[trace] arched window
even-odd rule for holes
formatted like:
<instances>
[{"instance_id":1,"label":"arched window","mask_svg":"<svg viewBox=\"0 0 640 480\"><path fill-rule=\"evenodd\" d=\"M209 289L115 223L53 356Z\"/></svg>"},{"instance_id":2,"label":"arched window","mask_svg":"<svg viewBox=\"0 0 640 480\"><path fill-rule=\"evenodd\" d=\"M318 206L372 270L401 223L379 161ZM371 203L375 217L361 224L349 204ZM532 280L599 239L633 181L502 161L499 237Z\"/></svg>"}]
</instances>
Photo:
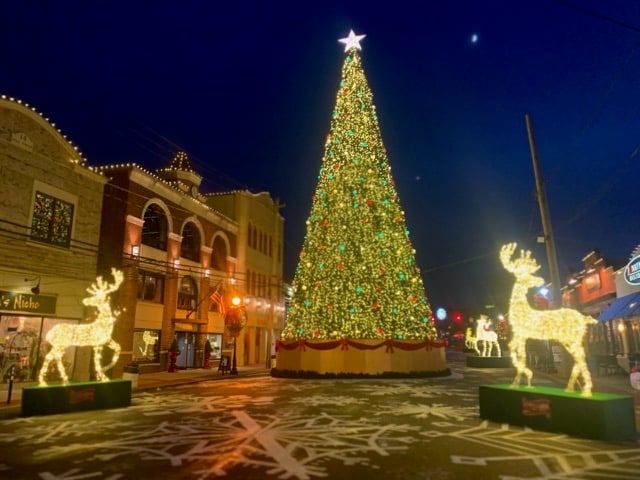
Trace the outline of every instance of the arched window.
<instances>
[{"instance_id":1,"label":"arched window","mask_svg":"<svg viewBox=\"0 0 640 480\"><path fill-rule=\"evenodd\" d=\"M200 262L200 249L201 243L199 231L193 223L189 222L184 226L182 234L182 239L180 256L195 262Z\"/></svg>"},{"instance_id":2,"label":"arched window","mask_svg":"<svg viewBox=\"0 0 640 480\"><path fill-rule=\"evenodd\" d=\"M168 225L166 216L161 207L155 204L151 204L146 210L143 217L144 222L142 230L142 244L161 250L167 251Z\"/></svg>"},{"instance_id":3,"label":"arched window","mask_svg":"<svg viewBox=\"0 0 640 480\"><path fill-rule=\"evenodd\" d=\"M197 287L193 277L185 276L180 281L178 293L177 305L178 309L182 309L192 311L196 310L198 303Z\"/></svg>"},{"instance_id":4,"label":"arched window","mask_svg":"<svg viewBox=\"0 0 640 480\"><path fill-rule=\"evenodd\" d=\"M228 255L227 246L223 238L219 236L216 236L212 245L213 249L211 262L214 269L221 271L227 271L227 259Z\"/></svg>"}]
</instances>

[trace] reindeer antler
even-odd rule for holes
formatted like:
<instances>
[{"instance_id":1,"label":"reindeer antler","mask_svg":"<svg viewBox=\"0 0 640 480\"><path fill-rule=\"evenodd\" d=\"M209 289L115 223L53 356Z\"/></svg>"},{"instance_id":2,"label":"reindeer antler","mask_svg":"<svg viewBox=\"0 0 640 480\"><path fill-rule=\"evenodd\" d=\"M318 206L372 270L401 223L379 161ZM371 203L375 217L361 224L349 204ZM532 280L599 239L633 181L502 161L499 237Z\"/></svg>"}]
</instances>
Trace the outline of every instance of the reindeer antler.
<instances>
[{"instance_id":1,"label":"reindeer antler","mask_svg":"<svg viewBox=\"0 0 640 480\"><path fill-rule=\"evenodd\" d=\"M531 251L521 250L520 257L513 261L512 262L511 258L516 248L517 244L514 242L503 246L500 252L500 259L505 269L510 272L516 274L516 272L523 272L527 274L531 274L537 271L541 268L535 259L531 257Z\"/></svg>"},{"instance_id":2,"label":"reindeer antler","mask_svg":"<svg viewBox=\"0 0 640 480\"><path fill-rule=\"evenodd\" d=\"M500 258L501 262L506 270L512 272L515 267L511 261L511 258L517 246L515 242L506 244L501 248L500 254Z\"/></svg>"},{"instance_id":3,"label":"reindeer antler","mask_svg":"<svg viewBox=\"0 0 640 480\"><path fill-rule=\"evenodd\" d=\"M110 283L104 281L102 276L97 277L96 282L87 288L87 292L93 296L105 296L109 293L117 291L123 280L123 272L116 269L112 267L111 272L114 279L114 282L110 284Z\"/></svg>"}]
</instances>

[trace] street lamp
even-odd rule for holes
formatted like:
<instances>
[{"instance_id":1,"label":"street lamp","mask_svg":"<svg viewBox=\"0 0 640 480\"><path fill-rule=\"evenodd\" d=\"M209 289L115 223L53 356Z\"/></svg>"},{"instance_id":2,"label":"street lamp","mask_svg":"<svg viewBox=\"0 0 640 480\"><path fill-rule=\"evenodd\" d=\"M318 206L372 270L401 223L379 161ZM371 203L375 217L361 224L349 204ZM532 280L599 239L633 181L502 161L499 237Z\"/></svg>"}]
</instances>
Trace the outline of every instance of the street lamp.
<instances>
[{"instance_id":1,"label":"street lamp","mask_svg":"<svg viewBox=\"0 0 640 480\"><path fill-rule=\"evenodd\" d=\"M225 323L230 335L234 339L233 346L232 367L230 371L230 375L238 375L236 355L236 348L237 338L240 332L246 323L247 319L244 307L241 303L240 297L234 297L232 300L232 305L225 315Z\"/></svg>"}]
</instances>

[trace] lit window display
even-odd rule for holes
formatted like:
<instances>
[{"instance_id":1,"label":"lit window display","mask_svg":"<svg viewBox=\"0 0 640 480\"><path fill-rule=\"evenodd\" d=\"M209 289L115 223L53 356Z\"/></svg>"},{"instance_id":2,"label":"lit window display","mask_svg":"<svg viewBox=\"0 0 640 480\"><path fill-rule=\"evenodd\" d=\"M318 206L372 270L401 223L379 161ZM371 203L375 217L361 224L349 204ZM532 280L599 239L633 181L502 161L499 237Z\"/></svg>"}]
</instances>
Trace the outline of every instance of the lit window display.
<instances>
[{"instance_id":1,"label":"lit window display","mask_svg":"<svg viewBox=\"0 0 640 480\"><path fill-rule=\"evenodd\" d=\"M206 338L209 342L212 348L211 355L211 360L218 360L221 358L222 336L221 334L208 334Z\"/></svg>"},{"instance_id":2,"label":"lit window display","mask_svg":"<svg viewBox=\"0 0 640 480\"><path fill-rule=\"evenodd\" d=\"M0 316L0 381L8 382L12 366L14 369L14 381L34 381L45 356L48 352L49 347L44 339L49 330L60 323L78 323L73 321L37 317L15 316ZM71 347L65 350L62 361L67 371L73 371L73 366L75 359L75 347ZM52 371L50 376L51 380L61 380L56 376L57 372Z\"/></svg>"},{"instance_id":3,"label":"lit window display","mask_svg":"<svg viewBox=\"0 0 640 480\"><path fill-rule=\"evenodd\" d=\"M160 339L160 330L138 329L134 331L133 342L133 353L132 357L133 361L144 361L157 362L159 361Z\"/></svg>"}]
</instances>

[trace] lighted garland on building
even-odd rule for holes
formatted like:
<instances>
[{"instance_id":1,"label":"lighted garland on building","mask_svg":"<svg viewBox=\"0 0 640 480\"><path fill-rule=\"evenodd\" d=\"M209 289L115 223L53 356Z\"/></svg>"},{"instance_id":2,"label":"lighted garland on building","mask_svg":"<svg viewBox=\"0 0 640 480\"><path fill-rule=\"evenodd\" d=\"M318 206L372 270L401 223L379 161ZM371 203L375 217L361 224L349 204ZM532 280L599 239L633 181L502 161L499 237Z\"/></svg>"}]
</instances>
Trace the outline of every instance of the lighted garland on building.
<instances>
[{"instance_id":1,"label":"lighted garland on building","mask_svg":"<svg viewBox=\"0 0 640 480\"><path fill-rule=\"evenodd\" d=\"M415 261L415 253L396 191L386 151L382 141L372 94L365 77L358 51L360 40L365 36L356 36L352 31L348 38L340 41L346 44L347 55L342 68L342 76L332 117L330 132L326 138L324 156L307 224L307 231L293 283L294 293L283 338L331 339L342 338L373 339L377 338L408 339L435 338L435 329L431 320L431 312L420 273Z\"/></svg>"}]
</instances>

